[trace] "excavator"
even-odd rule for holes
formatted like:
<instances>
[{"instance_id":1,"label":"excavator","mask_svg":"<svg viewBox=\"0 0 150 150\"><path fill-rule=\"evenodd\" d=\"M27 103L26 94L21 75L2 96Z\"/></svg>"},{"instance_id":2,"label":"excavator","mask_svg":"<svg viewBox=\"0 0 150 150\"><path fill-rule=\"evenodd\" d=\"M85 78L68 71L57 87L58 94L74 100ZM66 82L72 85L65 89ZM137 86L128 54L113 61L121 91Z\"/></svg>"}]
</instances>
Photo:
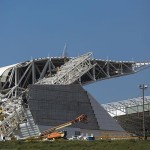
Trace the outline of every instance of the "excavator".
<instances>
[{"instance_id":1,"label":"excavator","mask_svg":"<svg viewBox=\"0 0 150 150\"><path fill-rule=\"evenodd\" d=\"M65 138L66 136L66 132L64 131L56 131L65 127L67 127L75 123L80 122L87 123L87 115L83 114L79 116L73 120L63 124L57 126L49 129L41 133L40 137L45 138L49 140L61 138Z\"/></svg>"}]
</instances>

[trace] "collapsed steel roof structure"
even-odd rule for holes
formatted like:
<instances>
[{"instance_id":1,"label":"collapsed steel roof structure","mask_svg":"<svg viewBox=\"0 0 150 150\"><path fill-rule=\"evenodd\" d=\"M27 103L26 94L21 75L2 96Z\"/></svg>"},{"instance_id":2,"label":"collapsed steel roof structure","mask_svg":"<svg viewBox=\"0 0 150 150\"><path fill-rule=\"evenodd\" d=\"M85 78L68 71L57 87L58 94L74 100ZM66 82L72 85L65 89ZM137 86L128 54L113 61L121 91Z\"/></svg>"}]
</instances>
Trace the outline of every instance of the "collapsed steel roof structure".
<instances>
[{"instance_id":1,"label":"collapsed steel roof structure","mask_svg":"<svg viewBox=\"0 0 150 150\"><path fill-rule=\"evenodd\" d=\"M74 58L49 57L45 58L40 58L9 66L1 68L0 69L0 89L1 97L15 97L19 96L19 93L26 90L29 84L69 84L76 83L84 85L92 83L98 81L111 78L127 75L135 73L140 70L149 66L150 66L150 62L135 62L121 61L101 60L93 59L92 57L92 53L87 53L87 54ZM60 79L64 78L68 80L67 82L65 81L59 83L57 82L53 83L54 81L54 77L55 75L55 79L60 80L58 78L63 77ZM76 73L76 78L75 76Z\"/></svg>"},{"instance_id":2,"label":"collapsed steel roof structure","mask_svg":"<svg viewBox=\"0 0 150 150\"><path fill-rule=\"evenodd\" d=\"M7 136L11 134L12 131L16 128L18 124L24 120L23 112L23 108L21 104L23 97L27 95L28 85L33 84L61 84L65 85L72 84L79 84L84 85L92 83L98 81L126 75L132 74L137 72L146 67L150 66L150 62L136 62L104 60L93 59L92 53L90 52L85 54L78 57L73 58L65 57L64 58L58 57L53 57L41 58L35 59L21 63L18 63L13 65L0 68L0 100L1 106L4 112L4 120L0 122L0 132Z\"/></svg>"}]
</instances>

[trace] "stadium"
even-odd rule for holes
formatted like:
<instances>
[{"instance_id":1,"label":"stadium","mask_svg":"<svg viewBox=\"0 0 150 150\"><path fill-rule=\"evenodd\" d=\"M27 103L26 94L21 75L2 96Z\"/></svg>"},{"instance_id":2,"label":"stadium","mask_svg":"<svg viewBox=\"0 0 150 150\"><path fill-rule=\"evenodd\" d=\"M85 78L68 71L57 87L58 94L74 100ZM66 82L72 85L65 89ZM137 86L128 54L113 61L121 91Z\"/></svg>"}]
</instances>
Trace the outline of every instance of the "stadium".
<instances>
[{"instance_id":1,"label":"stadium","mask_svg":"<svg viewBox=\"0 0 150 150\"><path fill-rule=\"evenodd\" d=\"M77 57L52 57L40 58L0 68L0 134L4 137L18 136L20 138L25 138L34 136L38 136L41 132L69 121L82 114L87 115L88 121L86 124L78 123L65 128L68 138L73 135L92 134L96 137L100 137L103 133L114 134L119 136L123 134L132 133L139 135L141 131L141 115L142 117L140 98L133 100L119 102L108 104L102 106L95 100L91 94L83 89L83 85L91 84L98 81L132 74L150 66L149 62L118 61L94 59L91 52ZM149 97L146 97L145 104L145 117L149 117ZM147 121L146 128L149 129L148 118L146 118ZM118 111L123 113L119 114Z\"/></svg>"}]
</instances>

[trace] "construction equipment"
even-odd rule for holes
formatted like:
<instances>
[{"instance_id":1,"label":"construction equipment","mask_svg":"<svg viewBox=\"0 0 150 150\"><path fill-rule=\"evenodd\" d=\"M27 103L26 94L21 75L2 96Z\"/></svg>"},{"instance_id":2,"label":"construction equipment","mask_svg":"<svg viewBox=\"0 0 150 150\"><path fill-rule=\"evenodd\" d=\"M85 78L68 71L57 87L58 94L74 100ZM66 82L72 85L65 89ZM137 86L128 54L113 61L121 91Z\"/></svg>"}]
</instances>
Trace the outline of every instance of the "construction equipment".
<instances>
[{"instance_id":1,"label":"construction equipment","mask_svg":"<svg viewBox=\"0 0 150 150\"><path fill-rule=\"evenodd\" d=\"M66 137L66 133L67 132L63 131L58 132L60 131L56 131L65 127L67 127L75 123L80 122L86 123L87 121L87 115L83 114L77 117L77 118L73 120L68 122L61 125L59 125L55 127L49 129L43 132L42 132L40 136L43 138L46 138L50 140L51 139L61 138L65 138Z\"/></svg>"}]
</instances>

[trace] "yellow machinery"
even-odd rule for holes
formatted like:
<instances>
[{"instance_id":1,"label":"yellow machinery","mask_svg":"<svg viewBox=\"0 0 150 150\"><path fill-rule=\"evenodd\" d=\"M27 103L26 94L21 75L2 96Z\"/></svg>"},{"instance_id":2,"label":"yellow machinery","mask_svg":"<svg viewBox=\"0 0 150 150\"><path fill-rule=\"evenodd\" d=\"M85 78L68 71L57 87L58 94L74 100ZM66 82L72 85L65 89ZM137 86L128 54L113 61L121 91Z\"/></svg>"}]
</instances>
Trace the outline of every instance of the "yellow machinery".
<instances>
[{"instance_id":1,"label":"yellow machinery","mask_svg":"<svg viewBox=\"0 0 150 150\"><path fill-rule=\"evenodd\" d=\"M43 132L42 132L40 136L43 138L52 139L60 138L64 138L66 136L66 132L64 131L59 132L56 130L63 129L61 128L67 127L75 123L80 122L85 122L83 123L87 122L87 116L83 114L77 117L77 118L73 120L68 122L61 125L59 125L55 127L49 129Z\"/></svg>"}]
</instances>

